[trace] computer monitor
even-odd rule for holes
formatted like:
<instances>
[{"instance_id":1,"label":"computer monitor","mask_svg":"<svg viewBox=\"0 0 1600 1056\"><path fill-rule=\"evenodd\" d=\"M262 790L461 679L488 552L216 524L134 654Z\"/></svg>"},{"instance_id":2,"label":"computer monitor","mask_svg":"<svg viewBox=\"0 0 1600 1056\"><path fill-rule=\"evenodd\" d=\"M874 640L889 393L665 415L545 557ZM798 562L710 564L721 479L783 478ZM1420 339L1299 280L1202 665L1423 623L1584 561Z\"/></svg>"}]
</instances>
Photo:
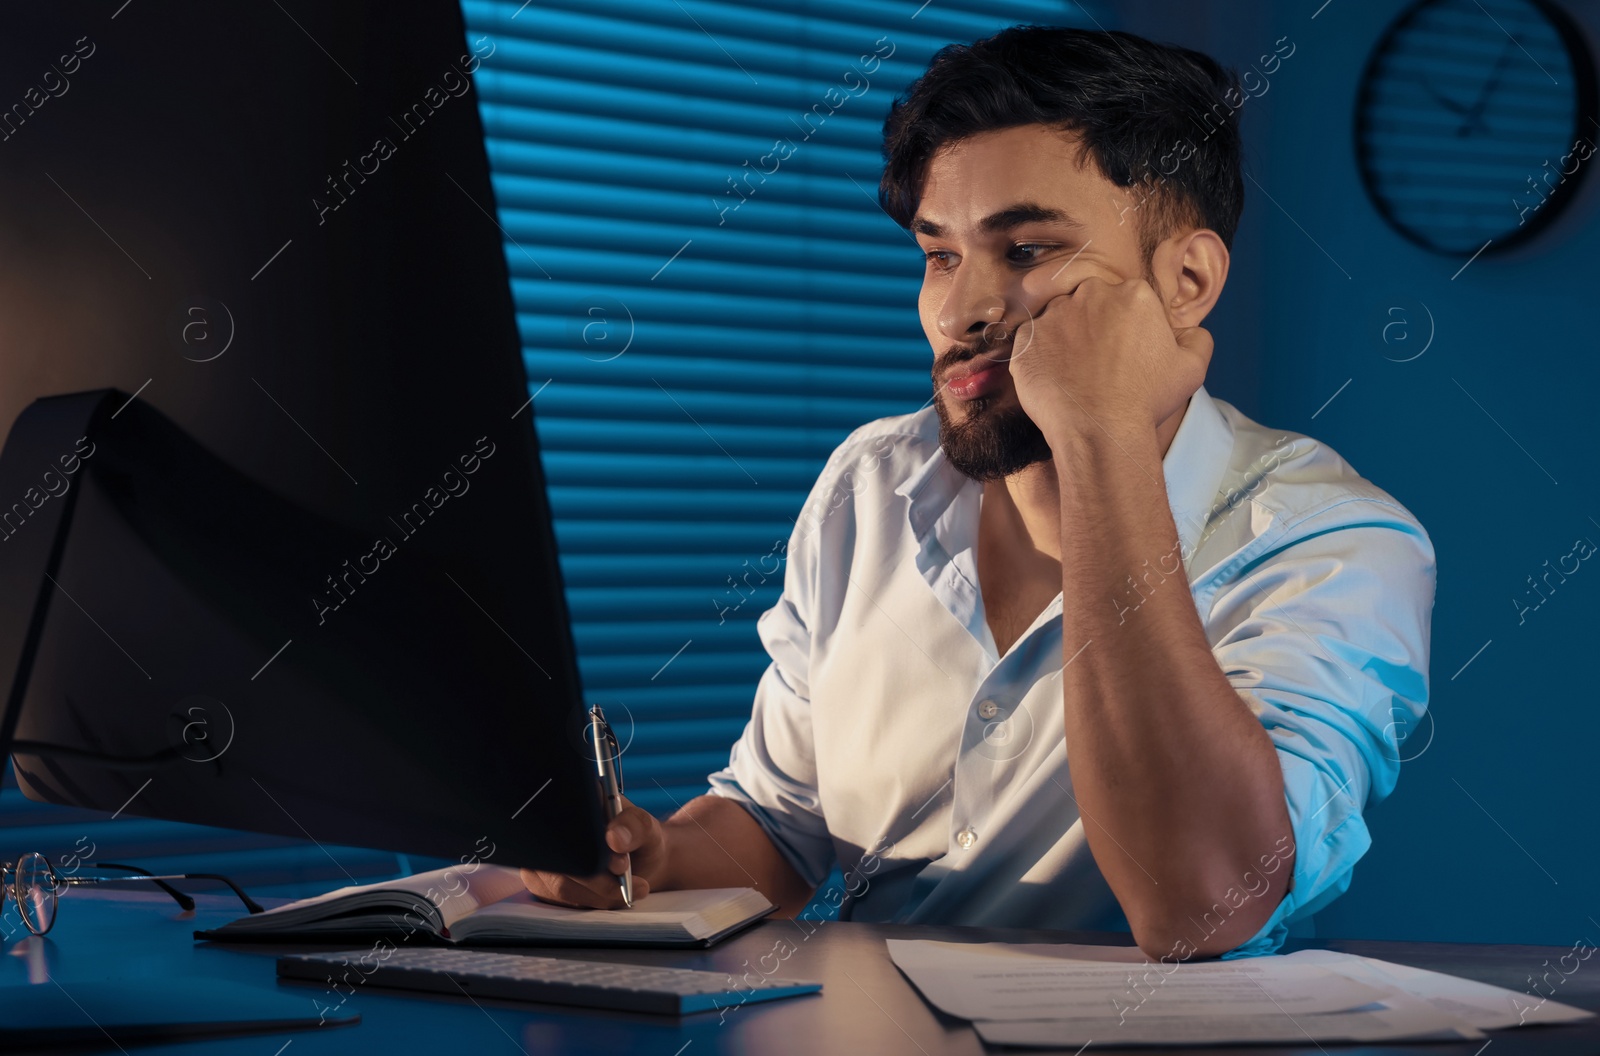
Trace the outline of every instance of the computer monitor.
<instances>
[{"instance_id":1,"label":"computer monitor","mask_svg":"<svg viewBox=\"0 0 1600 1056\"><path fill-rule=\"evenodd\" d=\"M456 0L283 7L180 0L158 5L72 2L35 7L0 39L0 313L0 589L0 760L11 746L22 791L51 802L389 850L580 872L600 868L602 816L585 742L580 687L472 75L494 40L468 40Z\"/></svg>"}]
</instances>

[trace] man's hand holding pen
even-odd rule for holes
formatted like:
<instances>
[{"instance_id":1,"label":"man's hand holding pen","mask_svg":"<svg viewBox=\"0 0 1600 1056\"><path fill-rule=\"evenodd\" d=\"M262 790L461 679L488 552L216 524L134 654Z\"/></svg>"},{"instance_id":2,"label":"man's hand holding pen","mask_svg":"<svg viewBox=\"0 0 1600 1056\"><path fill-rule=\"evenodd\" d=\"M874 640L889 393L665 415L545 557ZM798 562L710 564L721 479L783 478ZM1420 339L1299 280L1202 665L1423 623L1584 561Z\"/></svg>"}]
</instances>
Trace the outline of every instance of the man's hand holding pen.
<instances>
[{"instance_id":1,"label":"man's hand holding pen","mask_svg":"<svg viewBox=\"0 0 1600 1056\"><path fill-rule=\"evenodd\" d=\"M622 812L608 823L605 835L606 844L612 853L607 864L608 871L585 877L523 869L520 874L527 889L543 901L582 908L618 909L625 905L619 881L631 862L633 881L633 896L636 901L648 894L652 886L651 878L664 874L667 846L660 822L651 814L624 799Z\"/></svg>"},{"instance_id":2,"label":"man's hand holding pen","mask_svg":"<svg viewBox=\"0 0 1600 1056\"><path fill-rule=\"evenodd\" d=\"M591 706L586 733L587 747L593 752L600 798L607 823L605 841L612 854L607 865L613 878L604 873L586 878L522 869L522 881L533 894L547 901L588 908L617 908L618 903L631 909L636 899L647 895L650 885L647 875L659 876L666 856L666 841L661 825L653 816L629 803L623 795L621 749L600 705Z\"/></svg>"}]
</instances>

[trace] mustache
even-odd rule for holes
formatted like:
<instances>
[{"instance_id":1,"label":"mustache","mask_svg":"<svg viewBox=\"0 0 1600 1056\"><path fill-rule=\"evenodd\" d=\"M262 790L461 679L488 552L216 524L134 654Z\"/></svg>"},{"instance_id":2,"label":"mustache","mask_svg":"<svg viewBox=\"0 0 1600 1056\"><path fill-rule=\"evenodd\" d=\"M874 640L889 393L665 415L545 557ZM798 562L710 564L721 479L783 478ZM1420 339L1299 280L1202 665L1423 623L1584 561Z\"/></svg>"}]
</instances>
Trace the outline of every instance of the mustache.
<instances>
[{"instance_id":1,"label":"mustache","mask_svg":"<svg viewBox=\"0 0 1600 1056\"><path fill-rule=\"evenodd\" d=\"M1011 340L1014 335L1014 331L999 339L990 339L986 336L980 336L976 342L970 345L952 345L936 357L932 369L932 376L936 383L948 369L962 362L1006 348L1011 345ZM1009 361L1009 356L998 357Z\"/></svg>"}]
</instances>

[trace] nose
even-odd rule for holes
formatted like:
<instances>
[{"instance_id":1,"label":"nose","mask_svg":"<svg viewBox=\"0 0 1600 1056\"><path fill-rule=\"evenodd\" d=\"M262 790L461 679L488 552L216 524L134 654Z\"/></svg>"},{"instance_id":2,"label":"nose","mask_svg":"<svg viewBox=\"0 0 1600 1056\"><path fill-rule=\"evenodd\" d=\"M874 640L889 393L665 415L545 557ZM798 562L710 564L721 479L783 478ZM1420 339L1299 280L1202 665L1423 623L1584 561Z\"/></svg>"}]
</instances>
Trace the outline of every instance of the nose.
<instances>
[{"instance_id":1,"label":"nose","mask_svg":"<svg viewBox=\"0 0 1600 1056\"><path fill-rule=\"evenodd\" d=\"M943 337L954 342L972 343L984 337L992 341L1002 340L1008 333L1005 321L1008 306L996 277L983 271L979 266L965 264L956 271L938 315L938 327Z\"/></svg>"}]
</instances>

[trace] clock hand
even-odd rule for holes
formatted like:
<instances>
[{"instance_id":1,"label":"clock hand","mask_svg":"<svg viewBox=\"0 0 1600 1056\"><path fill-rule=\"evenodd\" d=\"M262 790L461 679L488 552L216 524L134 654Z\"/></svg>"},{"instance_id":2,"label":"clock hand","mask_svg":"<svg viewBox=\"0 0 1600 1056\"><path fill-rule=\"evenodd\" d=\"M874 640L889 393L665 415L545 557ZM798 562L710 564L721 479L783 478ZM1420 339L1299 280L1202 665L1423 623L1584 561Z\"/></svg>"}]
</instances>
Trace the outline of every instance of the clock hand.
<instances>
[{"instance_id":1,"label":"clock hand","mask_svg":"<svg viewBox=\"0 0 1600 1056\"><path fill-rule=\"evenodd\" d=\"M1419 77L1419 81L1428 93L1439 103L1455 113L1464 115L1468 113L1468 107L1446 96L1437 89L1431 82Z\"/></svg>"},{"instance_id":2,"label":"clock hand","mask_svg":"<svg viewBox=\"0 0 1600 1056\"><path fill-rule=\"evenodd\" d=\"M1511 48L1518 43L1514 37L1509 39L1494 67L1489 78L1481 88L1477 97L1466 112L1469 116L1469 121L1458 130L1457 134L1461 136L1468 135L1473 126L1489 131L1483 119L1483 113L1492 94L1502 79L1505 68L1511 56Z\"/></svg>"}]
</instances>

